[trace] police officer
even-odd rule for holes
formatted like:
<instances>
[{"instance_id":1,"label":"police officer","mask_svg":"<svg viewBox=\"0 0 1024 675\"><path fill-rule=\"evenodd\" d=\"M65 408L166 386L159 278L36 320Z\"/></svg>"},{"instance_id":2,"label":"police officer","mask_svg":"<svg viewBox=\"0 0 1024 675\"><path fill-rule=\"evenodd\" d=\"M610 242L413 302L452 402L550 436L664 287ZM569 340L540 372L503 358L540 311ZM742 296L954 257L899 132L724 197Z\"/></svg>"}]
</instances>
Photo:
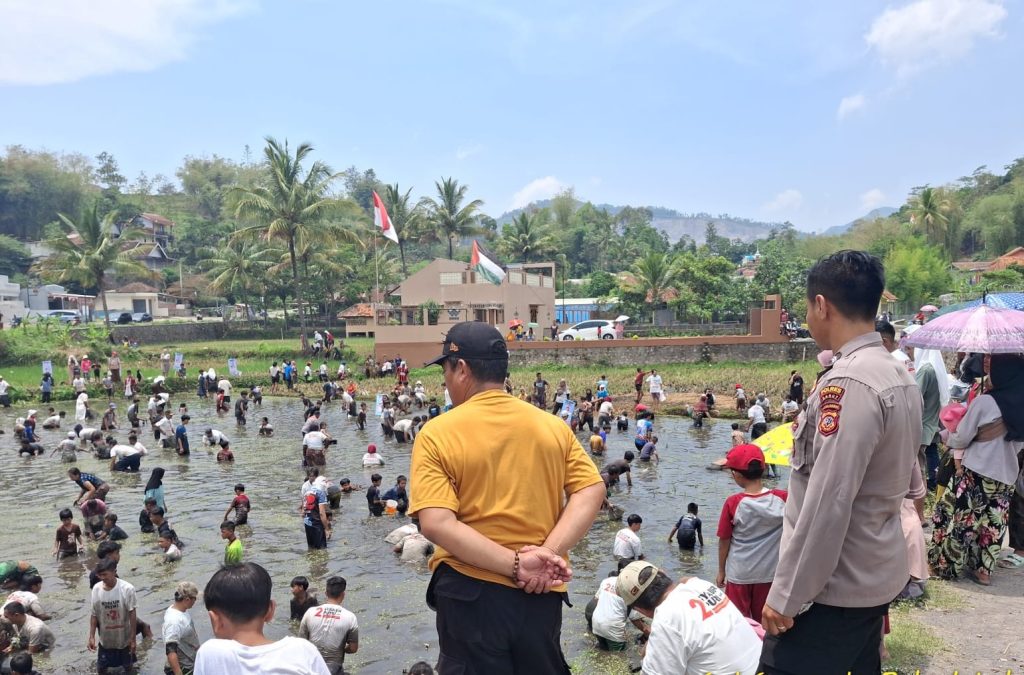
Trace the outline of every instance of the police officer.
<instances>
[{"instance_id":1,"label":"police officer","mask_svg":"<svg viewBox=\"0 0 1024 675\"><path fill-rule=\"evenodd\" d=\"M885 350L873 322L885 281L879 259L862 251L841 251L820 260L809 272L807 287L807 322L818 345L834 352L835 360L820 376L795 427L789 491L778 568L762 615L767 634L758 671L766 673L878 673L881 667L879 650L884 613L910 577L899 511L910 481L920 434L921 396L912 376Z\"/></svg>"}]
</instances>

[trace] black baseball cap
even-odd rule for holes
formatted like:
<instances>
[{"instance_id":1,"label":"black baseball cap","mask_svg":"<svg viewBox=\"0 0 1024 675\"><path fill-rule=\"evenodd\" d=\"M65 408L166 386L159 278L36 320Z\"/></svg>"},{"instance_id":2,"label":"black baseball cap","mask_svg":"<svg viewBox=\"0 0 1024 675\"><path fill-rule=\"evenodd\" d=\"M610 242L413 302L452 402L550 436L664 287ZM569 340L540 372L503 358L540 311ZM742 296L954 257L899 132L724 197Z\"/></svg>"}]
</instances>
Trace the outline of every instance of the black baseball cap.
<instances>
[{"instance_id":1,"label":"black baseball cap","mask_svg":"<svg viewBox=\"0 0 1024 675\"><path fill-rule=\"evenodd\" d=\"M460 358L478 360L508 360L509 355L506 343L499 331L489 324L477 321L467 321L455 325L447 332L442 350L442 354L433 360L426 363L425 366L438 365L450 356L455 356Z\"/></svg>"}]
</instances>

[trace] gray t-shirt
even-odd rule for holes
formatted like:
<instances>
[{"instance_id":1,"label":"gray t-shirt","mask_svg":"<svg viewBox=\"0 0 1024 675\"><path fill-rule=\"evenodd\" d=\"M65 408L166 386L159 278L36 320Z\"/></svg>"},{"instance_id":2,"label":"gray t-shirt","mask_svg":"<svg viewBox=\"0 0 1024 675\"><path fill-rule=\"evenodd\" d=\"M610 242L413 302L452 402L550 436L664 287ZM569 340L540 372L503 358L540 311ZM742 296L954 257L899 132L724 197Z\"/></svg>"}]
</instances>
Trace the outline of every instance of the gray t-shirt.
<instances>
[{"instance_id":1,"label":"gray t-shirt","mask_svg":"<svg viewBox=\"0 0 1024 675\"><path fill-rule=\"evenodd\" d=\"M44 651L51 649L55 643L55 636L43 621L31 615L26 615L25 623L19 628L15 626L15 634L19 639L21 649L27 649L30 647L37 647Z\"/></svg>"},{"instance_id":2,"label":"gray t-shirt","mask_svg":"<svg viewBox=\"0 0 1024 675\"><path fill-rule=\"evenodd\" d=\"M299 637L309 640L317 649L332 672L343 664L345 655L345 643L350 642L358 642L358 624L354 613L337 604L325 603L315 607L308 609L302 618L299 629Z\"/></svg>"},{"instance_id":3,"label":"gray t-shirt","mask_svg":"<svg viewBox=\"0 0 1024 675\"><path fill-rule=\"evenodd\" d=\"M97 619L98 625L99 644L108 649L124 649L129 647L133 634L129 613L136 609L136 594L133 585L119 578L111 590L105 588L103 583L99 582L93 587L91 597L92 615Z\"/></svg>"},{"instance_id":4,"label":"gray t-shirt","mask_svg":"<svg viewBox=\"0 0 1024 675\"><path fill-rule=\"evenodd\" d=\"M200 645L193 621L190 615L171 606L166 610L163 618L162 635L165 644L175 643L177 647L177 652L179 663L183 669L191 668L194 664L196 655Z\"/></svg>"}]
</instances>

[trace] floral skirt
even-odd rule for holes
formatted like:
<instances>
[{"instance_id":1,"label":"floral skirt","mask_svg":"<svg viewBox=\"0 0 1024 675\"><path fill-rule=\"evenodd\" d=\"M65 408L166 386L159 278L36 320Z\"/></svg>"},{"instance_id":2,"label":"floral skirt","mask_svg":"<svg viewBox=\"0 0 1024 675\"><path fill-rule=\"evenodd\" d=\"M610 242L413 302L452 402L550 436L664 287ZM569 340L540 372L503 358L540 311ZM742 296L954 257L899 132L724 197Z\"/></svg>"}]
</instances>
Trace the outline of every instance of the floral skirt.
<instances>
[{"instance_id":1,"label":"floral skirt","mask_svg":"<svg viewBox=\"0 0 1024 675\"><path fill-rule=\"evenodd\" d=\"M965 468L963 476L952 476L941 501L936 504L933 520L933 531L928 553L928 559L933 573L944 579L955 579L967 572L978 570L992 571L996 561L1007 526L1007 514L1014 487L977 474Z\"/></svg>"}]
</instances>

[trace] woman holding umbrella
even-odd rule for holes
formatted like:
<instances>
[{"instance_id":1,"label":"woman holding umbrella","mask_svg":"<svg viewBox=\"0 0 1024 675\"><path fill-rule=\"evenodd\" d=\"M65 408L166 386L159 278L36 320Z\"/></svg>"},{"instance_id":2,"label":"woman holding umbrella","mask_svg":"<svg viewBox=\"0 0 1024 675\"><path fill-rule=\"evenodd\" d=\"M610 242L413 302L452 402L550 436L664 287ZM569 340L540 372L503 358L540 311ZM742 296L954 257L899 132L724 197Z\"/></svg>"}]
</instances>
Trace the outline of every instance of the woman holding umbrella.
<instances>
[{"instance_id":1,"label":"woman holding umbrella","mask_svg":"<svg viewBox=\"0 0 1024 675\"><path fill-rule=\"evenodd\" d=\"M1024 358L1019 354L994 354L987 358L992 390L977 397L948 439L948 445L953 451L955 471L933 515L934 528L929 549L929 560L933 573L943 578L956 578L965 574L981 585L989 585L1006 530L1009 507L1020 472L1019 455L1024 447Z\"/></svg>"}]
</instances>

